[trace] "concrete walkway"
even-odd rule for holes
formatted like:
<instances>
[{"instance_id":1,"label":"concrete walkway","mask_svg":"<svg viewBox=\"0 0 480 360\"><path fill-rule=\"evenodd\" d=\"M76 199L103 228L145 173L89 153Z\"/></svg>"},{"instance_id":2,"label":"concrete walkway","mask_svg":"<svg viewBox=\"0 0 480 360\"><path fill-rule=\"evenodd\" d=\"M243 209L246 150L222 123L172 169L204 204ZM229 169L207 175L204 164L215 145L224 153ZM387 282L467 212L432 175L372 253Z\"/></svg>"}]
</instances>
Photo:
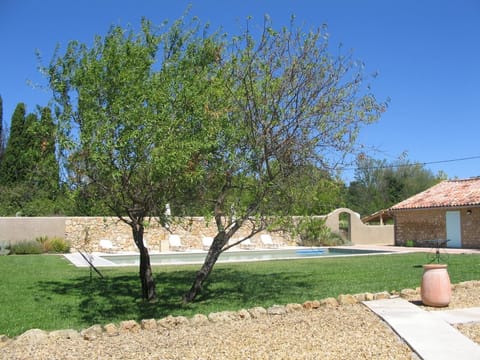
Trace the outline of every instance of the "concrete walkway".
<instances>
[{"instance_id":1,"label":"concrete walkway","mask_svg":"<svg viewBox=\"0 0 480 360\"><path fill-rule=\"evenodd\" d=\"M477 321L480 317L480 308L428 312L401 298L367 301L363 303L389 324L392 328L417 354L421 359L428 360L432 359L439 360L469 360L480 359L480 346L462 334L449 324Z\"/></svg>"},{"instance_id":2,"label":"concrete walkway","mask_svg":"<svg viewBox=\"0 0 480 360\"><path fill-rule=\"evenodd\" d=\"M459 324L475 322L480 322L480 307L473 308L457 309L442 311L432 311L431 314L451 324Z\"/></svg>"}]
</instances>

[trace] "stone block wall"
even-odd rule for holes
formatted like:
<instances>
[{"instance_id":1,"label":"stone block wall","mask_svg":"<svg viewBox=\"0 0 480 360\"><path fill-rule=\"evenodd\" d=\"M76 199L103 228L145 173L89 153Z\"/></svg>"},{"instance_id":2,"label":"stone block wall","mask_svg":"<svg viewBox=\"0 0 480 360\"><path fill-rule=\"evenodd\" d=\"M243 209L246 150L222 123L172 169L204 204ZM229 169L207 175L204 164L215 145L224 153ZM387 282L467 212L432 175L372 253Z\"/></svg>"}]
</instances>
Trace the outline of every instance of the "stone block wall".
<instances>
[{"instance_id":1,"label":"stone block wall","mask_svg":"<svg viewBox=\"0 0 480 360\"><path fill-rule=\"evenodd\" d=\"M447 239L446 228L446 212L453 209L418 209L414 210L395 211L395 245L404 246L408 240L412 240L420 245L422 240L443 239ZM463 248L469 248L473 249L480 248L480 208L463 208L459 209L461 222L461 239Z\"/></svg>"},{"instance_id":2,"label":"stone block wall","mask_svg":"<svg viewBox=\"0 0 480 360\"><path fill-rule=\"evenodd\" d=\"M462 241L462 247L467 248L480 248L480 208L473 208L469 209L462 209L461 212Z\"/></svg>"},{"instance_id":3,"label":"stone block wall","mask_svg":"<svg viewBox=\"0 0 480 360\"><path fill-rule=\"evenodd\" d=\"M133 235L130 226L115 217L73 217L66 219L65 226L65 238L71 243L73 251L76 249L82 249L89 252L100 251L99 243L101 239L108 239L118 248L124 251L138 251L133 241ZM154 220L148 223L145 230L144 239L150 251L160 251L166 249L162 245L162 241L167 241L170 233L180 235L182 244L192 249L201 249L202 245L201 241L203 236L208 236L212 237L216 235L216 227L212 220L201 217L190 218L174 219L168 230L164 229ZM277 233L270 234L275 242L292 245L295 240ZM234 237L240 239L248 234L250 230L250 224L246 223L237 233ZM260 234L256 234L251 241L260 246Z\"/></svg>"},{"instance_id":4,"label":"stone block wall","mask_svg":"<svg viewBox=\"0 0 480 360\"><path fill-rule=\"evenodd\" d=\"M404 246L408 241L412 240L419 243L423 240L442 239L446 239L446 227L445 210L415 210L413 211L399 211L395 213L395 245Z\"/></svg>"}]
</instances>

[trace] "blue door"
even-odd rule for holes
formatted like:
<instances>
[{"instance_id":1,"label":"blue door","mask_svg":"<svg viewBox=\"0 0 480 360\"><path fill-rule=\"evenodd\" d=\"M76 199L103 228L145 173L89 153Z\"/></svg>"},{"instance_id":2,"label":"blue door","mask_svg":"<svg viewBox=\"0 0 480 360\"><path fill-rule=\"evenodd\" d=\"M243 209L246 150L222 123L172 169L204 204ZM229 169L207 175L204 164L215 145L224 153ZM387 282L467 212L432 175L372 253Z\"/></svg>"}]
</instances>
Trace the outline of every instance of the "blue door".
<instances>
[{"instance_id":1,"label":"blue door","mask_svg":"<svg viewBox=\"0 0 480 360\"><path fill-rule=\"evenodd\" d=\"M460 248L462 246L461 241L461 226L460 211L446 211L446 231L447 239L450 240L447 244L448 247Z\"/></svg>"}]
</instances>

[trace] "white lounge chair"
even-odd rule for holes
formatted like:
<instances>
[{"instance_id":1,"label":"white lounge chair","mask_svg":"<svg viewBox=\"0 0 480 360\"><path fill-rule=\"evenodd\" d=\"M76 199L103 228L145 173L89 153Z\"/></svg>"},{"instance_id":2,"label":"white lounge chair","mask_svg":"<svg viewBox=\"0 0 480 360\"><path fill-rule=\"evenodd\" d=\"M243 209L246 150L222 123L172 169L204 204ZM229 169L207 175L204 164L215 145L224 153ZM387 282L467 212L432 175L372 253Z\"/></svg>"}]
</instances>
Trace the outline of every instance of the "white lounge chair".
<instances>
[{"instance_id":1,"label":"white lounge chair","mask_svg":"<svg viewBox=\"0 0 480 360\"><path fill-rule=\"evenodd\" d=\"M228 241L228 246L232 246L238 242L240 240L236 238L230 238ZM238 244L236 245L235 246L235 247L239 245Z\"/></svg>"},{"instance_id":2,"label":"white lounge chair","mask_svg":"<svg viewBox=\"0 0 480 360\"><path fill-rule=\"evenodd\" d=\"M208 251L210 248L213 242L213 238L211 237L204 237L206 236L202 237L202 244L203 250L204 250Z\"/></svg>"},{"instance_id":3,"label":"white lounge chair","mask_svg":"<svg viewBox=\"0 0 480 360\"><path fill-rule=\"evenodd\" d=\"M171 250L178 251L185 251L186 249L186 245L185 247L182 243L179 235L172 234L170 235L169 236L169 246Z\"/></svg>"},{"instance_id":4,"label":"white lounge chair","mask_svg":"<svg viewBox=\"0 0 480 360\"><path fill-rule=\"evenodd\" d=\"M118 249L110 240L106 239L102 239L99 241L99 245L100 249L106 252L113 252L113 251Z\"/></svg>"},{"instance_id":5,"label":"white lounge chair","mask_svg":"<svg viewBox=\"0 0 480 360\"><path fill-rule=\"evenodd\" d=\"M262 234L260 238L261 238L261 241L264 248L278 248L279 246L278 244L273 242L272 237L268 234Z\"/></svg>"},{"instance_id":6,"label":"white lounge chair","mask_svg":"<svg viewBox=\"0 0 480 360\"><path fill-rule=\"evenodd\" d=\"M255 248L255 244L251 242L252 241L248 238L240 243L240 248L245 249L253 249Z\"/></svg>"}]
</instances>

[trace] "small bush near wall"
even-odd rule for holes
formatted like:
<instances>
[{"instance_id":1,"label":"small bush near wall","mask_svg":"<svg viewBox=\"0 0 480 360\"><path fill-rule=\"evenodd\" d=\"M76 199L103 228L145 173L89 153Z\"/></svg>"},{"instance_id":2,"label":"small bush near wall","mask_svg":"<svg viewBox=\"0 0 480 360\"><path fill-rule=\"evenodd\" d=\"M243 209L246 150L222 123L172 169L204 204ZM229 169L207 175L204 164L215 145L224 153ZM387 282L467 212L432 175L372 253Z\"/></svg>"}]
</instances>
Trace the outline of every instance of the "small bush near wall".
<instances>
[{"instance_id":1,"label":"small bush near wall","mask_svg":"<svg viewBox=\"0 0 480 360\"><path fill-rule=\"evenodd\" d=\"M21 242L11 245L10 249L12 254L22 255L27 254L39 254L43 253L43 249L41 244L38 242L34 240L30 241L25 241Z\"/></svg>"},{"instance_id":2,"label":"small bush near wall","mask_svg":"<svg viewBox=\"0 0 480 360\"><path fill-rule=\"evenodd\" d=\"M339 235L332 232L325 224L325 220L316 218L304 218L299 224L297 230L298 234L300 238L300 246L333 246L345 244L345 240Z\"/></svg>"},{"instance_id":3,"label":"small bush near wall","mask_svg":"<svg viewBox=\"0 0 480 360\"><path fill-rule=\"evenodd\" d=\"M70 245L65 239L58 237L54 237L52 238L48 238L45 244L46 246L46 252L61 253L66 253L70 252Z\"/></svg>"},{"instance_id":4,"label":"small bush near wall","mask_svg":"<svg viewBox=\"0 0 480 360\"><path fill-rule=\"evenodd\" d=\"M414 240L408 240L405 242L405 246L408 247L414 247L415 245L415 244Z\"/></svg>"},{"instance_id":5,"label":"small bush near wall","mask_svg":"<svg viewBox=\"0 0 480 360\"><path fill-rule=\"evenodd\" d=\"M19 242L11 245L10 250L11 254L31 254L54 253L66 253L70 251L70 245L65 239L58 237L49 238L46 236L42 236L35 239L35 240Z\"/></svg>"},{"instance_id":6,"label":"small bush near wall","mask_svg":"<svg viewBox=\"0 0 480 360\"><path fill-rule=\"evenodd\" d=\"M9 244L4 242L0 242L0 255L7 255L9 254L11 250L10 251L10 246Z\"/></svg>"}]
</instances>

